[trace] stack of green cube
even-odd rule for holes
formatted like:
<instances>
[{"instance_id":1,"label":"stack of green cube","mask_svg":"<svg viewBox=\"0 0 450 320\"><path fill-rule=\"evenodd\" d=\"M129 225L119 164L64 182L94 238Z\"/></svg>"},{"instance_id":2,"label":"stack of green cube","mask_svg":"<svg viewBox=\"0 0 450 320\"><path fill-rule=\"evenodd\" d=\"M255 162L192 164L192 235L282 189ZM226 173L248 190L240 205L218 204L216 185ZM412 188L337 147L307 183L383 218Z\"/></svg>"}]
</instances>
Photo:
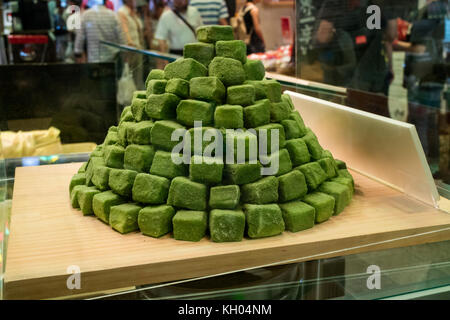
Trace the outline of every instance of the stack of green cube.
<instances>
[{"instance_id":1,"label":"stack of green cube","mask_svg":"<svg viewBox=\"0 0 450 320\"><path fill-rule=\"evenodd\" d=\"M184 46L183 57L165 66L164 70L151 70L143 88L133 93L131 104L122 111L118 124L110 128L103 143L93 151L88 162L83 164L70 180L69 189L71 205L85 216L95 217L121 234L139 232L148 237L188 241L237 242L247 238L254 239L281 235L285 232L296 233L313 227L343 212L354 196L355 182L344 161L335 159L329 150L324 150L315 134L307 127L289 95L283 93L279 82L266 78L262 61L247 59L245 42L234 39L231 26L203 26L197 29L197 42Z\"/></svg>"}]
</instances>

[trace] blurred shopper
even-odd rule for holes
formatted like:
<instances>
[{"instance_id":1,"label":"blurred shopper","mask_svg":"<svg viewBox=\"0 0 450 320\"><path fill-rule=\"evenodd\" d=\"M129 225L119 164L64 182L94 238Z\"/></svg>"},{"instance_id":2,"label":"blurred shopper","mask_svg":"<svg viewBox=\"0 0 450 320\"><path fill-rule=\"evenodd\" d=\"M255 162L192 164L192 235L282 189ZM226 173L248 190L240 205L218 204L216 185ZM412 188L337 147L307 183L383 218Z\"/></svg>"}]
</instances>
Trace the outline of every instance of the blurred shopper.
<instances>
[{"instance_id":1,"label":"blurred shopper","mask_svg":"<svg viewBox=\"0 0 450 320\"><path fill-rule=\"evenodd\" d=\"M75 56L78 62L82 62L86 59L83 58L85 44L87 48L87 62L100 62L113 61L119 50L100 44L100 40L121 44L126 43L119 20L115 12L106 8L102 0L96 0L95 4L92 8L85 11L81 17L81 28L77 30L75 42Z\"/></svg>"},{"instance_id":2,"label":"blurred shopper","mask_svg":"<svg viewBox=\"0 0 450 320\"><path fill-rule=\"evenodd\" d=\"M95 6L95 4L96 0L82 0L81 8L82 10L86 10L94 6ZM114 3L110 0L106 0L105 3L105 7L109 9L114 11Z\"/></svg>"},{"instance_id":3,"label":"blurred shopper","mask_svg":"<svg viewBox=\"0 0 450 320\"><path fill-rule=\"evenodd\" d=\"M160 50L159 49L159 41L155 38L155 34L159 20L165 9L167 9L166 2L166 0L151 0L150 4L151 4L150 8L151 28L152 31L151 36L151 42L150 49Z\"/></svg>"},{"instance_id":4,"label":"blurred shopper","mask_svg":"<svg viewBox=\"0 0 450 320\"><path fill-rule=\"evenodd\" d=\"M136 9L136 0L123 0L124 5L118 10L119 21L120 20L124 35L128 45L139 49L143 49L144 45L143 32L143 24L138 15Z\"/></svg>"},{"instance_id":5,"label":"blurred shopper","mask_svg":"<svg viewBox=\"0 0 450 320\"><path fill-rule=\"evenodd\" d=\"M194 7L198 10L202 18L203 23L206 25L227 25L229 16L228 9L226 4L224 0L191 0L189 4Z\"/></svg>"},{"instance_id":6,"label":"blurred shopper","mask_svg":"<svg viewBox=\"0 0 450 320\"><path fill-rule=\"evenodd\" d=\"M183 49L185 44L195 42L196 40L196 36L195 29L203 24L202 19L197 9L194 7L188 5L188 0L173 0L170 10L166 10L161 16L156 31L155 38L159 40L161 51L181 55L183 54Z\"/></svg>"},{"instance_id":7,"label":"blurred shopper","mask_svg":"<svg viewBox=\"0 0 450 320\"><path fill-rule=\"evenodd\" d=\"M254 3L258 4L261 0L248 0L245 4L241 9L238 14L243 18L245 24L246 30L249 40L247 46L247 54L265 52L265 44L260 22L259 10Z\"/></svg>"}]
</instances>

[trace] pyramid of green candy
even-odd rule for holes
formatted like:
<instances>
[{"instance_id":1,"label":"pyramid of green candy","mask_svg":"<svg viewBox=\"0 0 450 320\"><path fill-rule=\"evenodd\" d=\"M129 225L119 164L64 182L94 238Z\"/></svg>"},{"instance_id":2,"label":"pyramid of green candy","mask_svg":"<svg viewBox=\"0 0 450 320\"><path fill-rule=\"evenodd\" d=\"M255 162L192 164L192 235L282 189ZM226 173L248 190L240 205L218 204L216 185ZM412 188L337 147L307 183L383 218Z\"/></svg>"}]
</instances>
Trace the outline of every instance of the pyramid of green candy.
<instances>
[{"instance_id":1,"label":"pyramid of green candy","mask_svg":"<svg viewBox=\"0 0 450 320\"><path fill-rule=\"evenodd\" d=\"M208 26L197 29L198 43L186 44L183 57L167 65L164 70L151 70L146 81L146 91L135 92L132 104L124 109L118 127L111 127L102 145L98 146L70 183L71 204L85 215L93 215L120 233L140 231L146 236L159 237L172 232L175 240L198 241L208 235L213 242L241 241L243 237L258 238L280 235L283 231L298 232L310 228L342 212L350 202L354 191L353 179L344 162L334 159L331 153L321 147L314 133L306 127L299 113L295 111L290 97L281 93L281 86L277 81L264 79L265 71L261 62L247 59L245 42L233 40L232 28L220 26ZM279 130L279 150L268 150L270 154L260 157L256 163L247 162L231 164L216 158L212 162L201 155L192 153L190 164L177 164L171 160L171 151L178 143L171 140L171 133L180 128L185 128L193 137L197 129L201 135L207 128L255 130L256 135L249 132L230 135L235 142L243 140L247 143L258 140L261 130L266 129L269 140L272 130ZM274 176L261 176L261 165L271 163L277 156L280 167ZM193 128L194 121L202 121L203 128Z\"/></svg>"}]
</instances>

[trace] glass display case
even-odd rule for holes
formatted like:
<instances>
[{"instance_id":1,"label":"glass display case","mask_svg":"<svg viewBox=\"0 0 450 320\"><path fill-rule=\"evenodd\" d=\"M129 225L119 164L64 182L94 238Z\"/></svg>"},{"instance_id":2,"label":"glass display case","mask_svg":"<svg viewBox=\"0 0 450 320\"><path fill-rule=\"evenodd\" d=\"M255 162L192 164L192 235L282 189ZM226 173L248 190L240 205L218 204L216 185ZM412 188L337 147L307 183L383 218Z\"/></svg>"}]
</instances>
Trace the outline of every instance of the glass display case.
<instances>
[{"instance_id":1,"label":"glass display case","mask_svg":"<svg viewBox=\"0 0 450 320\"><path fill-rule=\"evenodd\" d=\"M176 241L169 234L157 239L137 233L120 235L95 219L83 216L70 207L69 184L71 178L105 140L110 125L118 125L124 108L131 104L129 86L134 91L146 90L145 83L148 73L153 69L162 69L180 56L102 42L99 50L115 50L117 54L114 63L78 66L75 73L82 76L72 80L79 96L56 112L39 109L21 117L52 123L61 131L61 151L43 155L28 155L20 157L0 157L0 196L1 292L6 299L194 299L223 299L240 300L253 299L302 300L332 299L336 300L359 299L450 299L450 189L443 175L433 177L433 167L421 144L421 136L396 107L404 97L382 95L337 81L331 81L326 72L333 71L324 65L322 47L317 47L316 35L325 16L324 1L304 0L296 3L296 76L283 74L275 69L266 73L265 77L279 82L308 127L313 130L322 146L343 161L353 176L355 188L352 202L341 214L308 230L255 240L246 239L238 243L215 243L206 238L194 243ZM102 92L100 112L93 104L87 107L80 106L96 91ZM12 117L2 123L2 131L11 130L25 122L20 117ZM93 89L79 82L83 75L92 80ZM397 6L405 18L409 11L407 4ZM379 113L381 106L388 99L388 113ZM91 112L94 116L105 115L102 120L89 121ZM351 33L355 41L362 41L358 33ZM441 159L449 151L441 148ZM440 139L445 142L445 133Z\"/></svg>"}]
</instances>

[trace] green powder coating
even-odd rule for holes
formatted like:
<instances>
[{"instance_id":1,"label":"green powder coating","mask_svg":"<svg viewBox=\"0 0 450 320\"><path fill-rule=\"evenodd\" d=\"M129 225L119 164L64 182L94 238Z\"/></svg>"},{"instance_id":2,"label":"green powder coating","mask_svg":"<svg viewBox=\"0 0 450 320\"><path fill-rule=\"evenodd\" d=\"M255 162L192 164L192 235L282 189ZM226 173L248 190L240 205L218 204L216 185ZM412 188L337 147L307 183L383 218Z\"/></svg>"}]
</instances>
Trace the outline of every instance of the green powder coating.
<instances>
[{"instance_id":1,"label":"green powder coating","mask_svg":"<svg viewBox=\"0 0 450 320\"><path fill-rule=\"evenodd\" d=\"M231 26L222 26L214 25L212 26L202 26L197 28L196 32L198 41L205 43L215 43L218 41L225 41L234 40L233 30Z\"/></svg>"},{"instance_id":2,"label":"green powder coating","mask_svg":"<svg viewBox=\"0 0 450 320\"><path fill-rule=\"evenodd\" d=\"M303 202L299 201L292 201L292 202L281 204L279 205L282 211L283 218L285 223L286 229L291 232L297 232L308 229L313 227L315 223L315 208Z\"/></svg>"},{"instance_id":3,"label":"green powder coating","mask_svg":"<svg viewBox=\"0 0 450 320\"><path fill-rule=\"evenodd\" d=\"M166 178L154 175L143 173L138 173L133 185L132 192L132 200L138 202L148 204L162 204L166 203L167 198L170 184L170 180Z\"/></svg>"},{"instance_id":4,"label":"green powder coating","mask_svg":"<svg viewBox=\"0 0 450 320\"><path fill-rule=\"evenodd\" d=\"M344 185L334 182L325 182L319 186L318 191L329 195L334 197L335 201L334 213L332 214L336 215L340 214L351 201L351 192L350 188Z\"/></svg>"},{"instance_id":5,"label":"green powder coating","mask_svg":"<svg viewBox=\"0 0 450 320\"><path fill-rule=\"evenodd\" d=\"M303 120L299 112L298 111L294 111L289 115L289 119L292 120L296 121L297 124L300 130L300 137L303 137L307 132L307 130Z\"/></svg>"},{"instance_id":6,"label":"green powder coating","mask_svg":"<svg viewBox=\"0 0 450 320\"><path fill-rule=\"evenodd\" d=\"M76 185L72 190L70 193L71 204L72 208L80 208L80 206L78 202L78 194L80 190L84 188L89 188L85 185Z\"/></svg>"},{"instance_id":7,"label":"green powder coating","mask_svg":"<svg viewBox=\"0 0 450 320\"><path fill-rule=\"evenodd\" d=\"M226 185L222 186L218 186L210 188L209 207L213 209L235 209L239 203L240 197L240 189L238 185Z\"/></svg>"},{"instance_id":8,"label":"green powder coating","mask_svg":"<svg viewBox=\"0 0 450 320\"><path fill-rule=\"evenodd\" d=\"M126 106L123 110L120 117L119 122L120 123L125 121L129 121L133 122L134 120L134 118L131 110L131 106Z\"/></svg>"},{"instance_id":9,"label":"green powder coating","mask_svg":"<svg viewBox=\"0 0 450 320\"><path fill-rule=\"evenodd\" d=\"M139 230L138 221L138 215L142 207L136 204L130 203L125 203L127 204L122 204L111 207L110 212L110 219L109 223L113 229L123 234L124 234Z\"/></svg>"},{"instance_id":10,"label":"green powder coating","mask_svg":"<svg viewBox=\"0 0 450 320\"><path fill-rule=\"evenodd\" d=\"M85 215L92 215L94 214L92 206L93 198L96 194L100 193L101 192L94 187L86 187L84 188L80 188L77 193L77 198L79 206L84 216Z\"/></svg>"},{"instance_id":11,"label":"green powder coating","mask_svg":"<svg viewBox=\"0 0 450 320\"><path fill-rule=\"evenodd\" d=\"M216 56L221 57L231 58L239 61L243 64L245 64L247 60L247 50L245 42L241 40L230 40L228 41L217 41L215 45Z\"/></svg>"},{"instance_id":12,"label":"green powder coating","mask_svg":"<svg viewBox=\"0 0 450 320\"><path fill-rule=\"evenodd\" d=\"M153 127L154 123L151 121L142 121L138 123L136 123L128 127L127 134L127 140L129 144L147 145L151 143L151 131Z\"/></svg>"},{"instance_id":13,"label":"green powder coating","mask_svg":"<svg viewBox=\"0 0 450 320\"><path fill-rule=\"evenodd\" d=\"M229 184L234 184L241 185L251 183L256 181L261 178L261 163L243 163L241 164L225 164L224 171L224 175L225 181Z\"/></svg>"},{"instance_id":14,"label":"green powder coating","mask_svg":"<svg viewBox=\"0 0 450 320\"><path fill-rule=\"evenodd\" d=\"M146 96L148 97L153 94L162 94L166 92L165 89L166 89L167 81L168 80L150 80L147 87ZM135 118L137 121L136 117Z\"/></svg>"},{"instance_id":15,"label":"green powder coating","mask_svg":"<svg viewBox=\"0 0 450 320\"><path fill-rule=\"evenodd\" d=\"M168 93L174 94L183 99L187 98L189 95L189 81L183 80L184 79L179 79L174 78L174 79L169 79L165 88L167 94Z\"/></svg>"},{"instance_id":16,"label":"green powder coating","mask_svg":"<svg viewBox=\"0 0 450 320\"><path fill-rule=\"evenodd\" d=\"M349 188L350 192L351 192L351 196L353 196L354 189L353 184L353 180L351 179L340 176L338 176L329 180L331 181L329 182L335 182L343 185Z\"/></svg>"},{"instance_id":17,"label":"green powder coating","mask_svg":"<svg viewBox=\"0 0 450 320\"><path fill-rule=\"evenodd\" d=\"M92 151L90 156L93 157L103 157L103 145L97 145L95 149L93 150L95 151Z\"/></svg>"},{"instance_id":18,"label":"green powder coating","mask_svg":"<svg viewBox=\"0 0 450 320\"><path fill-rule=\"evenodd\" d=\"M247 60L244 65L244 69L246 74L246 79L249 80L261 80L264 78L265 74L265 69L263 63L259 60L255 60L247 59Z\"/></svg>"},{"instance_id":19,"label":"green powder coating","mask_svg":"<svg viewBox=\"0 0 450 320\"><path fill-rule=\"evenodd\" d=\"M238 129L244 127L244 116L243 107L236 105L223 105L216 108L214 114L214 124L216 128L221 128Z\"/></svg>"},{"instance_id":20,"label":"green powder coating","mask_svg":"<svg viewBox=\"0 0 450 320\"><path fill-rule=\"evenodd\" d=\"M285 134L283 126L280 124L274 123L264 125L256 128L258 135L259 146L260 150L260 154L269 154L277 151L285 147ZM273 141L274 145L272 149L272 137L274 137ZM276 134L278 134L278 139L275 139Z\"/></svg>"},{"instance_id":21,"label":"green powder coating","mask_svg":"<svg viewBox=\"0 0 450 320\"><path fill-rule=\"evenodd\" d=\"M149 95L145 109L145 111L150 118L161 120L168 120L176 118L176 113L177 107L180 101L180 100L176 95L169 93L164 93L162 94L153 94Z\"/></svg>"},{"instance_id":22,"label":"green powder coating","mask_svg":"<svg viewBox=\"0 0 450 320\"><path fill-rule=\"evenodd\" d=\"M119 140L118 136L118 132L116 131L111 131L110 133L109 131L104 141L104 146L113 145L117 143L118 143Z\"/></svg>"},{"instance_id":23,"label":"green powder coating","mask_svg":"<svg viewBox=\"0 0 450 320\"><path fill-rule=\"evenodd\" d=\"M281 102L281 84L275 80L263 80L262 83L264 87L266 96L272 103Z\"/></svg>"},{"instance_id":24,"label":"green powder coating","mask_svg":"<svg viewBox=\"0 0 450 320\"><path fill-rule=\"evenodd\" d=\"M339 169L338 172L338 176L341 177L347 178L351 180L352 181L352 185L354 189L354 181L352 176L347 169Z\"/></svg>"},{"instance_id":25,"label":"green powder coating","mask_svg":"<svg viewBox=\"0 0 450 320\"><path fill-rule=\"evenodd\" d=\"M333 160L330 158L323 158L316 161L320 164L320 165L326 174L328 180L329 179L334 177L337 175L334 164Z\"/></svg>"},{"instance_id":26,"label":"green powder coating","mask_svg":"<svg viewBox=\"0 0 450 320\"><path fill-rule=\"evenodd\" d=\"M199 210L201 211L206 210L207 204L207 199L208 189L206 185L194 182L185 177L177 177L172 180L170 187L167 204L172 205L175 207L194 210Z\"/></svg>"},{"instance_id":27,"label":"green powder coating","mask_svg":"<svg viewBox=\"0 0 450 320\"><path fill-rule=\"evenodd\" d=\"M284 128L286 137L286 140L289 140L299 138L302 136L300 128L295 120L286 119L279 122L284 126Z\"/></svg>"},{"instance_id":28,"label":"green powder coating","mask_svg":"<svg viewBox=\"0 0 450 320\"><path fill-rule=\"evenodd\" d=\"M136 98L132 101L131 109L134 119L139 122L148 119L147 115L145 112L145 108L147 103L147 99L146 98L142 99ZM151 80L154 81L156 80Z\"/></svg>"},{"instance_id":29,"label":"green powder coating","mask_svg":"<svg viewBox=\"0 0 450 320\"><path fill-rule=\"evenodd\" d=\"M240 241L243 239L245 228L245 215L242 210L225 210L215 209L211 210L209 218L209 228L212 242L235 242Z\"/></svg>"},{"instance_id":30,"label":"green powder coating","mask_svg":"<svg viewBox=\"0 0 450 320\"><path fill-rule=\"evenodd\" d=\"M281 100L289 105L291 110L294 111L295 109L294 105L290 96L291 95L286 94L282 94L281 99Z\"/></svg>"},{"instance_id":31,"label":"green powder coating","mask_svg":"<svg viewBox=\"0 0 450 320\"><path fill-rule=\"evenodd\" d=\"M202 157L197 155L191 156L191 161L189 169L189 176L192 181L208 184L217 184L222 181L222 177L224 165L222 159L218 159L209 157Z\"/></svg>"},{"instance_id":32,"label":"green powder coating","mask_svg":"<svg viewBox=\"0 0 450 320\"><path fill-rule=\"evenodd\" d=\"M286 149L282 149L277 152L274 152L269 155L265 156L266 155L260 155L260 160L263 165L263 166L267 167L274 166L274 161L278 161L278 170L275 170L274 175L279 176L289 172L292 170L292 163L290 159L289 153Z\"/></svg>"},{"instance_id":33,"label":"green powder coating","mask_svg":"<svg viewBox=\"0 0 450 320\"><path fill-rule=\"evenodd\" d=\"M125 150L124 159L124 169L133 170L139 172L149 172L155 153L155 148L150 145L128 145Z\"/></svg>"},{"instance_id":34,"label":"green powder coating","mask_svg":"<svg viewBox=\"0 0 450 320\"><path fill-rule=\"evenodd\" d=\"M181 142L179 141L172 141L171 136L172 138L172 133L176 130L182 130L186 128L174 121L162 120L155 122L151 131L151 141L154 146L163 150L168 151L172 151L175 146ZM182 136L178 139L180 140L184 137Z\"/></svg>"},{"instance_id":35,"label":"green powder coating","mask_svg":"<svg viewBox=\"0 0 450 320\"><path fill-rule=\"evenodd\" d=\"M220 105L225 97L226 91L225 87L221 81L217 77L213 77L197 77L190 80L190 97L193 99L197 99L207 101L211 101L216 103Z\"/></svg>"},{"instance_id":36,"label":"green powder coating","mask_svg":"<svg viewBox=\"0 0 450 320\"><path fill-rule=\"evenodd\" d=\"M124 147L126 147L127 143L128 143L127 138L128 131L130 127L135 125L135 123L133 122L126 121L120 123L118 129L118 144Z\"/></svg>"},{"instance_id":37,"label":"green powder coating","mask_svg":"<svg viewBox=\"0 0 450 320\"><path fill-rule=\"evenodd\" d=\"M288 104L284 102L272 102L270 111L271 117L271 121L274 122L279 122L283 120L285 120L289 118L291 112L290 108Z\"/></svg>"},{"instance_id":38,"label":"green powder coating","mask_svg":"<svg viewBox=\"0 0 450 320\"><path fill-rule=\"evenodd\" d=\"M227 104L235 105L248 106L254 104L255 100L255 90L253 86L251 85L247 85L243 84L245 85L232 86L227 88Z\"/></svg>"},{"instance_id":39,"label":"green powder coating","mask_svg":"<svg viewBox=\"0 0 450 320\"><path fill-rule=\"evenodd\" d=\"M146 91L144 90L140 90L138 91L134 91L132 98L132 100L137 99L135 98L142 99L146 99L147 97Z\"/></svg>"},{"instance_id":40,"label":"green powder coating","mask_svg":"<svg viewBox=\"0 0 450 320\"><path fill-rule=\"evenodd\" d=\"M87 166L88 163L86 162L84 162L79 169L77 173L85 173Z\"/></svg>"},{"instance_id":41,"label":"green powder coating","mask_svg":"<svg viewBox=\"0 0 450 320\"><path fill-rule=\"evenodd\" d=\"M244 122L246 128L254 128L262 126L270 123L270 103L268 99L257 101L254 105L248 106L244 108Z\"/></svg>"},{"instance_id":42,"label":"green powder coating","mask_svg":"<svg viewBox=\"0 0 450 320\"><path fill-rule=\"evenodd\" d=\"M301 139L292 139L294 140L290 140L286 141L286 149L288 150L293 166L297 166L310 162L311 158L306 143Z\"/></svg>"},{"instance_id":43,"label":"green powder coating","mask_svg":"<svg viewBox=\"0 0 450 320\"><path fill-rule=\"evenodd\" d=\"M227 161L226 159L234 159L234 163L241 164L247 161L256 161L257 159L258 143L257 136L250 131L245 131L237 130L233 131L227 130L222 130L223 133L225 158L224 161L230 162L230 160ZM231 153L233 150L233 156Z\"/></svg>"},{"instance_id":44,"label":"green powder coating","mask_svg":"<svg viewBox=\"0 0 450 320\"><path fill-rule=\"evenodd\" d=\"M323 151L323 149L320 145L316 136L311 131L301 138L305 141L312 159L317 160L321 159Z\"/></svg>"},{"instance_id":45,"label":"green powder coating","mask_svg":"<svg viewBox=\"0 0 450 320\"><path fill-rule=\"evenodd\" d=\"M151 206L145 207L140 210L138 217L138 224L139 228L143 234L149 236L153 237L158 238L172 231L172 220L175 214L175 210L172 206L164 205L160 205L158 206Z\"/></svg>"},{"instance_id":46,"label":"green powder coating","mask_svg":"<svg viewBox=\"0 0 450 320\"><path fill-rule=\"evenodd\" d=\"M206 148L211 144L214 146L215 139L215 135L218 130L212 127L203 126L201 127L196 127L188 129L184 138L185 143L184 145L185 149L190 147L191 154L195 154L200 155L204 154ZM196 151L194 138L197 133L198 137L201 142L201 146ZM208 133L212 139L210 140L206 139ZM210 154L214 156L214 153ZM190 140L190 145L189 143Z\"/></svg>"},{"instance_id":47,"label":"green powder coating","mask_svg":"<svg viewBox=\"0 0 450 320\"><path fill-rule=\"evenodd\" d=\"M71 193L74 187L78 185L85 185L86 183L86 174L84 173L76 173L71 179L69 187L69 192Z\"/></svg>"},{"instance_id":48,"label":"green powder coating","mask_svg":"<svg viewBox=\"0 0 450 320\"><path fill-rule=\"evenodd\" d=\"M331 196L324 193L318 192L314 192L306 195L302 200L304 202L315 208L316 213L315 218L315 223L319 223L323 222L327 220L333 215L335 203L335 199Z\"/></svg>"},{"instance_id":49,"label":"green powder coating","mask_svg":"<svg viewBox=\"0 0 450 320\"><path fill-rule=\"evenodd\" d=\"M264 83L261 79L261 81L250 80L246 80L244 83L244 84L248 84L253 86L255 89L255 100L259 100L266 99L267 97L266 90L264 84Z\"/></svg>"},{"instance_id":50,"label":"green powder coating","mask_svg":"<svg viewBox=\"0 0 450 320\"><path fill-rule=\"evenodd\" d=\"M176 240L191 241L196 242L201 240L205 236L208 224L208 216L207 212L203 211L195 211L179 210L175 215L172 220L173 226L173 235Z\"/></svg>"},{"instance_id":51,"label":"green powder coating","mask_svg":"<svg viewBox=\"0 0 450 320\"><path fill-rule=\"evenodd\" d=\"M105 147L104 159L105 165L111 168L116 168L120 169L123 168L124 158L125 149L121 146L117 145L111 145L113 146L109 146Z\"/></svg>"},{"instance_id":52,"label":"green powder coating","mask_svg":"<svg viewBox=\"0 0 450 320\"><path fill-rule=\"evenodd\" d=\"M194 126L194 121L202 121L202 125L210 125L213 123L214 107L212 103L202 101L194 100L182 100L178 106L176 111L177 117L178 122L187 126L192 127Z\"/></svg>"},{"instance_id":53,"label":"green powder coating","mask_svg":"<svg viewBox=\"0 0 450 320\"><path fill-rule=\"evenodd\" d=\"M295 168L296 169L301 171L304 175L306 179L307 184L310 191L317 189L317 187L327 179L326 173L325 173L320 165L316 162L312 162L305 164Z\"/></svg>"},{"instance_id":54,"label":"green powder coating","mask_svg":"<svg viewBox=\"0 0 450 320\"><path fill-rule=\"evenodd\" d=\"M347 169L346 163L344 161L337 159L335 159L336 164L339 170L340 169Z\"/></svg>"},{"instance_id":55,"label":"green powder coating","mask_svg":"<svg viewBox=\"0 0 450 320\"><path fill-rule=\"evenodd\" d=\"M245 80L245 72L241 62L230 58L219 57L215 57L209 66L209 75L218 78L226 87L230 86L243 84Z\"/></svg>"},{"instance_id":56,"label":"green powder coating","mask_svg":"<svg viewBox=\"0 0 450 320\"><path fill-rule=\"evenodd\" d=\"M241 200L243 203L254 204L265 204L274 203L278 202L278 179L273 176L269 176L261 179L255 182L247 184L241 186Z\"/></svg>"},{"instance_id":57,"label":"green powder coating","mask_svg":"<svg viewBox=\"0 0 450 320\"><path fill-rule=\"evenodd\" d=\"M152 69L154 70L151 70L147 77L145 84L146 89L148 85L148 84L150 80L157 79L164 80L165 78L164 71L162 70L156 69Z\"/></svg>"},{"instance_id":58,"label":"green powder coating","mask_svg":"<svg viewBox=\"0 0 450 320\"><path fill-rule=\"evenodd\" d=\"M183 54L184 58L192 58L201 63L207 68L215 55L215 48L214 44L204 43L198 42L200 43L189 43L184 46Z\"/></svg>"},{"instance_id":59,"label":"green powder coating","mask_svg":"<svg viewBox=\"0 0 450 320\"><path fill-rule=\"evenodd\" d=\"M109 186L114 193L127 197L131 197L132 193L132 189L137 172L135 171L123 169L111 169L109 177Z\"/></svg>"},{"instance_id":60,"label":"green powder coating","mask_svg":"<svg viewBox=\"0 0 450 320\"><path fill-rule=\"evenodd\" d=\"M103 191L109 190L109 174L111 169L109 167L103 166L98 166L94 168L94 173L92 178L92 182L96 187L98 190Z\"/></svg>"},{"instance_id":61,"label":"green powder coating","mask_svg":"<svg viewBox=\"0 0 450 320\"><path fill-rule=\"evenodd\" d=\"M279 193L279 202L285 202L300 198L307 194L308 190L305 177L299 170L294 170L278 177L279 187L278 191Z\"/></svg>"},{"instance_id":62,"label":"green powder coating","mask_svg":"<svg viewBox=\"0 0 450 320\"><path fill-rule=\"evenodd\" d=\"M166 65L164 71L166 81L174 78L178 78L183 79L188 81L196 77L202 77L207 76L208 70L204 65L197 61L191 58L180 58L173 62Z\"/></svg>"},{"instance_id":63,"label":"green powder coating","mask_svg":"<svg viewBox=\"0 0 450 320\"><path fill-rule=\"evenodd\" d=\"M93 211L96 217L105 223L109 224L109 220L110 212L111 207L114 206L126 203L127 201L126 199L116 194L111 191L107 191L100 193L96 194L93 198Z\"/></svg>"},{"instance_id":64,"label":"green powder coating","mask_svg":"<svg viewBox=\"0 0 450 320\"><path fill-rule=\"evenodd\" d=\"M171 159L172 153L163 151L160 150L155 153L150 171L151 174L156 175L170 179L180 176L184 176L188 175L188 170L187 166L183 163L177 164Z\"/></svg>"},{"instance_id":65,"label":"green powder coating","mask_svg":"<svg viewBox=\"0 0 450 320\"><path fill-rule=\"evenodd\" d=\"M243 207L245 212L247 228L247 233L250 238L259 238L273 236L280 234L285 230L285 226L280 207L276 204L255 205L253 204L245 204Z\"/></svg>"},{"instance_id":66,"label":"green powder coating","mask_svg":"<svg viewBox=\"0 0 450 320\"><path fill-rule=\"evenodd\" d=\"M94 168L97 166L104 166L105 164L105 162L103 158L101 157L91 157L89 160L86 170L85 175L86 181L86 185L88 186L92 186L92 182L91 180L93 176L94 172Z\"/></svg>"}]
</instances>

